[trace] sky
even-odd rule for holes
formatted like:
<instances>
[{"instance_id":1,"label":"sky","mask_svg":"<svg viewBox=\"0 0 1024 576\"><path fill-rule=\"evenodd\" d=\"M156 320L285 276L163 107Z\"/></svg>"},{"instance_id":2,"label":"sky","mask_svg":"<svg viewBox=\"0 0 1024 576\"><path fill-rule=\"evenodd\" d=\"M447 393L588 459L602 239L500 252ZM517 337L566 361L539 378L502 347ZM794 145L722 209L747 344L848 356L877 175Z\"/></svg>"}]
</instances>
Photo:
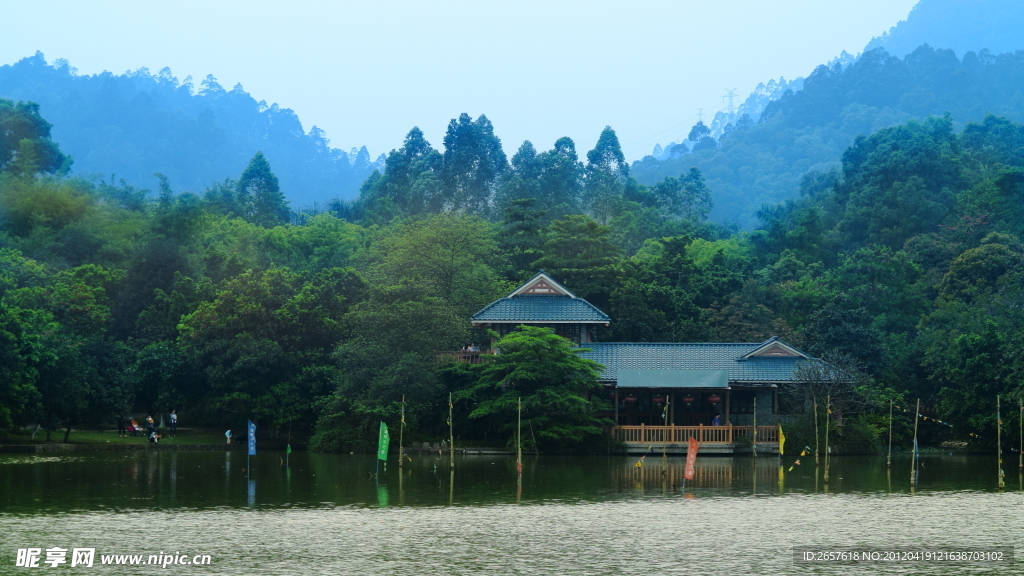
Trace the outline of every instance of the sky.
<instances>
[{"instance_id":1,"label":"sky","mask_svg":"<svg viewBox=\"0 0 1024 576\"><path fill-rule=\"evenodd\" d=\"M745 97L762 81L803 76L846 50L857 55L870 40L905 18L917 0L684 0L670 1L548 0L321 2L99 0L90 2L0 0L5 26L0 41L0 66L42 51L49 62L64 57L83 74L169 67L180 80L191 74L196 84L209 73L228 89L239 82L254 98L295 110L307 130L314 125L326 131L332 145L344 149L366 145L374 157L397 147L411 128L418 125L439 150L448 121L462 113L488 116L510 157L525 139L547 151L560 136L572 137L582 158L607 124L616 130L628 160L640 159L656 145L684 139L702 108L706 118L723 108L727 88Z\"/></svg>"}]
</instances>

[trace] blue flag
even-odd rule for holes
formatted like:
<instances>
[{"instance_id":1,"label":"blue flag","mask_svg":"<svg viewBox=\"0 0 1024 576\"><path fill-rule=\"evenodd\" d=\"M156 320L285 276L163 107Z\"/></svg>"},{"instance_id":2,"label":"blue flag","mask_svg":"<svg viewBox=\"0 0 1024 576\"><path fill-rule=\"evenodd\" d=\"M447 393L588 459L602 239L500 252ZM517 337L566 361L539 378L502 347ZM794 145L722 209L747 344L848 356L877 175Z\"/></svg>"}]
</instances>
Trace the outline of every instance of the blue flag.
<instances>
[{"instance_id":1,"label":"blue flag","mask_svg":"<svg viewBox=\"0 0 1024 576\"><path fill-rule=\"evenodd\" d=\"M256 455L256 438L255 440L256 425L252 422L248 420L248 455Z\"/></svg>"}]
</instances>

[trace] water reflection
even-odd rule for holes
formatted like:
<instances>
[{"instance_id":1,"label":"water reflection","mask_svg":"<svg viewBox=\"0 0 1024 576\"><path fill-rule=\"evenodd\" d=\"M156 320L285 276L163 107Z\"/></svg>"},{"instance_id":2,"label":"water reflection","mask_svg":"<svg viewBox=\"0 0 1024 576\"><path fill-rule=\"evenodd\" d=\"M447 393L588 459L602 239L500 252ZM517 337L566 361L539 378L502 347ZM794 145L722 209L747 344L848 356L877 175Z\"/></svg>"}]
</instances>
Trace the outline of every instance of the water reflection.
<instances>
[{"instance_id":1,"label":"water reflection","mask_svg":"<svg viewBox=\"0 0 1024 576\"><path fill-rule=\"evenodd\" d=\"M637 468L635 457L527 457L519 479L513 457L465 457L457 459L455 470L434 456L419 458L374 477L374 459L370 456L292 454L287 467L279 455L267 452L253 458L244 475L232 475L232 452L155 452L97 453L64 457L0 455L0 511L74 510L152 508L273 507L354 505L367 507L501 504L559 501L603 501L633 498L672 498L684 494L684 457L655 460ZM852 457L832 458L829 485L822 482L823 470L810 464L780 467L775 457L698 457L693 480L685 482L685 492L697 496L769 496L840 493L927 493L947 491L996 491L996 480L991 459L983 456L928 456L917 469L915 486L909 481L910 459L897 457L889 469L884 458ZM1018 475L1018 490L1024 490L1024 475ZM257 481L261 497L255 498Z\"/></svg>"}]
</instances>

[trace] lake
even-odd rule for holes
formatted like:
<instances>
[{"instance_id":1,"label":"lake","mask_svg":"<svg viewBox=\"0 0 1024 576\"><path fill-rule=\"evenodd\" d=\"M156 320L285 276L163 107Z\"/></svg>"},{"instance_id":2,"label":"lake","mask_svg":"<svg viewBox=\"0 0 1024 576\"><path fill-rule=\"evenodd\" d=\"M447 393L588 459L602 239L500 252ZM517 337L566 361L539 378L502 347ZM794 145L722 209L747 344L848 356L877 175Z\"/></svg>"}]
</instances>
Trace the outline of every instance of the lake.
<instances>
[{"instance_id":1,"label":"lake","mask_svg":"<svg viewBox=\"0 0 1024 576\"><path fill-rule=\"evenodd\" d=\"M781 473L775 456L698 457L695 478L682 486L683 457L669 458L665 472L660 454L650 454L637 469L637 457L525 456L523 480L517 485L514 457L458 456L453 474L446 457L416 455L399 470L393 457L375 479L373 456L293 453L286 468L283 453L261 451L249 468L242 452L99 452L0 455L0 574L35 573L15 566L17 549L40 548L44 574L47 548L68 549L68 564L60 565L60 573L137 574L162 567L102 564L101 558L159 555L158 563L209 556L209 565L171 564L165 570L189 574L439 574L967 574L1020 573L1024 561L973 562L890 560L795 563L793 550L932 550L1014 546L1024 555L1024 492L1015 457L1006 463L1007 489L997 491L995 457L952 455L924 455L917 486L911 489L909 457L895 458L889 471L883 457L834 457L827 488L809 455L790 471L792 456ZM95 548L94 567L70 566L71 549Z\"/></svg>"}]
</instances>

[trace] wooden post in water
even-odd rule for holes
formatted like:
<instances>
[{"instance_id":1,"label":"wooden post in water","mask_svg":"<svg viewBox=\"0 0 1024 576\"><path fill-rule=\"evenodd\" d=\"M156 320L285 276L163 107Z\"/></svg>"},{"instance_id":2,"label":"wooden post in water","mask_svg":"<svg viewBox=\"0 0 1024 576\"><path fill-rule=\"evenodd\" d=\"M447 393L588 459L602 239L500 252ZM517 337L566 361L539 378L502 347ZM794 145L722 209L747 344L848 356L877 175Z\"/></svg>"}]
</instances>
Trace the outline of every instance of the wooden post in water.
<instances>
[{"instance_id":1,"label":"wooden post in water","mask_svg":"<svg viewBox=\"0 0 1024 576\"><path fill-rule=\"evenodd\" d=\"M454 471L454 446L453 423L453 419L452 415L453 411L452 396L450 392L449 399L449 419L450 441L449 445L450 463L450 468Z\"/></svg>"},{"instance_id":2,"label":"wooden post in water","mask_svg":"<svg viewBox=\"0 0 1024 576\"><path fill-rule=\"evenodd\" d=\"M666 402L663 415L665 430L665 436L663 436L663 459L662 476L667 477L667 446L669 438L666 435L671 434L671 430L668 426L668 419L670 398L671 394L666 394L665 399Z\"/></svg>"},{"instance_id":3,"label":"wooden post in water","mask_svg":"<svg viewBox=\"0 0 1024 576\"><path fill-rule=\"evenodd\" d=\"M757 393L755 389L754 393L753 404L753 423L752 446L752 455L756 460L757 444Z\"/></svg>"},{"instance_id":4,"label":"wooden post in water","mask_svg":"<svg viewBox=\"0 0 1024 576\"><path fill-rule=\"evenodd\" d=\"M1001 491L1005 487L1004 476L1004 472L1002 468L1003 461L1002 457L1001 436L1001 411L1000 396L997 394L997 442L998 476L998 487Z\"/></svg>"},{"instance_id":5,"label":"wooden post in water","mask_svg":"<svg viewBox=\"0 0 1024 576\"><path fill-rule=\"evenodd\" d=\"M892 443L893 421L893 401L894 400L890 399L889 429L889 441L887 461L887 468L891 468L891 453Z\"/></svg>"},{"instance_id":6,"label":"wooden post in water","mask_svg":"<svg viewBox=\"0 0 1024 576\"><path fill-rule=\"evenodd\" d=\"M401 469L403 466L404 455L403 444L404 435L405 413L405 396L403 393L402 399L401 412L400 433L399 456L399 468Z\"/></svg>"},{"instance_id":7,"label":"wooden post in water","mask_svg":"<svg viewBox=\"0 0 1024 576\"><path fill-rule=\"evenodd\" d=\"M824 484L827 486L829 482L830 446L829 445L829 423L831 411L830 396L827 396L825 422L825 449Z\"/></svg>"},{"instance_id":8,"label":"wooden post in water","mask_svg":"<svg viewBox=\"0 0 1024 576\"><path fill-rule=\"evenodd\" d=\"M517 457L516 461L517 473L517 480L521 485L522 475L522 454L521 431L521 396L518 401L517 430L516 444L517 450Z\"/></svg>"},{"instance_id":9,"label":"wooden post in water","mask_svg":"<svg viewBox=\"0 0 1024 576\"><path fill-rule=\"evenodd\" d=\"M918 453L918 441L917 436L919 419L920 403L919 397L917 400L917 405L915 413L915 420L913 444L911 479L911 484L912 486L916 485L916 469Z\"/></svg>"},{"instance_id":10,"label":"wooden post in water","mask_svg":"<svg viewBox=\"0 0 1024 576\"><path fill-rule=\"evenodd\" d=\"M815 437L815 445L814 454L816 468L819 464L819 437L820 437L818 425L818 413L816 399L815 397L813 403L814 411ZM817 471L814 473L817 474Z\"/></svg>"}]
</instances>

